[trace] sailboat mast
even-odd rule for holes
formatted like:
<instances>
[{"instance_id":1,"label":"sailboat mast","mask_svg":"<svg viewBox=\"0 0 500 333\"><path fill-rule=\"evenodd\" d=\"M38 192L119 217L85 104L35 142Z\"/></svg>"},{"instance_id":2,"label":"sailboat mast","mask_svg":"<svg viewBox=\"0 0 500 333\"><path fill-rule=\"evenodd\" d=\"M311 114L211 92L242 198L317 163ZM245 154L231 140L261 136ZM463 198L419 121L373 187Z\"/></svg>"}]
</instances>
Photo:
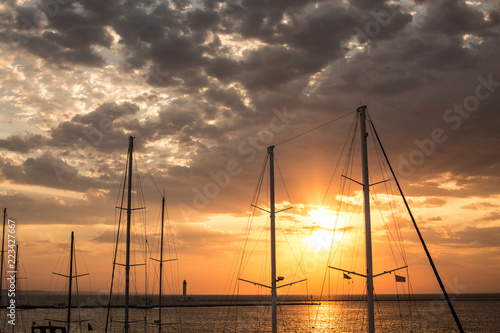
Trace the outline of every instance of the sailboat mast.
<instances>
[{"instance_id":1,"label":"sailboat mast","mask_svg":"<svg viewBox=\"0 0 500 333\"><path fill-rule=\"evenodd\" d=\"M3 221L2 241L1 253L0 266L0 305L1 307L2 296L3 288L2 290L3 284L3 277L4 257L4 245L5 233L6 217L7 213L6 212L6 208L4 208Z\"/></svg>"},{"instance_id":2,"label":"sailboat mast","mask_svg":"<svg viewBox=\"0 0 500 333\"><path fill-rule=\"evenodd\" d=\"M271 287L272 309L272 332L275 333L277 332L277 310L276 271L276 255L275 232L275 201L274 166L274 146L269 146L268 148L270 168L270 208L271 248L271 276L272 282Z\"/></svg>"},{"instance_id":3,"label":"sailboat mast","mask_svg":"<svg viewBox=\"0 0 500 333\"><path fill-rule=\"evenodd\" d=\"M161 332L162 328L161 318L162 302L162 296L163 264L163 253L164 231L164 219L165 197L165 192L162 197L162 204L161 225L161 235L160 256L160 268L159 289L159 312L158 327L158 331Z\"/></svg>"},{"instance_id":4,"label":"sailboat mast","mask_svg":"<svg viewBox=\"0 0 500 333\"><path fill-rule=\"evenodd\" d=\"M68 303L67 324L67 329L68 333L70 332L71 314L72 288L73 268L74 247L74 233L72 230L71 235L71 239L70 260L69 278L68 299Z\"/></svg>"},{"instance_id":5,"label":"sailboat mast","mask_svg":"<svg viewBox=\"0 0 500 333\"><path fill-rule=\"evenodd\" d=\"M363 193L364 191L364 208L365 230L366 263L367 275L367 301L368 317L369 333L374 333L375 331L374 311L373 280L372 248L371 231L370 200L369 185L368 159L367 146L367 138L368 134L366 131L366 106L362 106L357 109L360 115L360 124L362 159Z\"/></svg>"},{"instance_id":6,"label":"sailboat mast","mask_svg":"<svg viewBox=\"0 0 500 333\"><path fill-rule=\"evenodd\" d=\"M133 138L131 135L129 138L129 143L128 170L128 187L127 210L127 218L126 241L126 248L125 285L125 333L128 333L129 325L129 301L130 277L130 249L131 227L131 215L132 207L131 209L132 187L132 170L133 164L132 160L133 156Z\"/></svg>"}]
</instances>

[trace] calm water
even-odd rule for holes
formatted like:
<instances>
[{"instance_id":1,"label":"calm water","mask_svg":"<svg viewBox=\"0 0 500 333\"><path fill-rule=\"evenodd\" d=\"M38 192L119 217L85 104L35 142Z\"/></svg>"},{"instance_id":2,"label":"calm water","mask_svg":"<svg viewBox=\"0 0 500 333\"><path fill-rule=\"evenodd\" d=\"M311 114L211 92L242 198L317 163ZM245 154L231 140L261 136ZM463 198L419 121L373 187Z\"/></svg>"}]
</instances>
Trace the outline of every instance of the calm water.
<instances>
[{"instance_id":1,"label":"calm water","mask_svg":"<svg viewBox=\"0 0 500 333\"><path fill-rule=\"evenodd\" d=\"M164 328L163 332L270 332L270 306L236 306L234 307L187 307L163 308L162 320L171 324ZM291 305L281 306L278 313L279 331L284 332L366 332L365 302L351 301L343 302L333 301L323 302L319 305ZM383 301L376 304L377 332L457 332L451 315L445 303L441 301L423 301L413 302L410 310L405 304L394 301ZM466 332L500 332L500 300L460 300L453 303ZM33 309L33 310L17 310L17 324L14 332L30 332L31 322L44 323L44 318L65 319L67 309ZM158 309L147 310L148 324L144 324L144 310L132 309L129 316L143 322L132 325L132 332L158 332L154 325L149 324L158 317ZM106 318L106 309L81 309L81 319L90 319L95 332L103 332ZM115 323L111 332L122 332L122 324ZM121 318L124 309L115 309L116 315ZM11 332L11 327L3 327L2 331ZM82 332L87 332L87 326L85 322ZM73 332L79 332L75 323Z\"/></svg>"}]
</instances>

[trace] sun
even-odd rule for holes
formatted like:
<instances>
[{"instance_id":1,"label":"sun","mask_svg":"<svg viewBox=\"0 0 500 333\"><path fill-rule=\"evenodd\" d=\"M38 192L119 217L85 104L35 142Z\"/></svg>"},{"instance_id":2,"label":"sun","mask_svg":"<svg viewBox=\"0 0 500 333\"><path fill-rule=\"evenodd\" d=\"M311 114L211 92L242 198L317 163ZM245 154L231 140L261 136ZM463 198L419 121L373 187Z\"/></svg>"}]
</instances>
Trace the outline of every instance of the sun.
<instances>
[{"instance_id":1,"label":"sun","mask_svg":"<svg viewBox=\"0 0 500 333\"><path fill-rule=\"evenodd\" d=\"M312 222L318 226L327 229L331 229L340 228L344 227L345 221L343 216L333 211L321 207L321 208L314 210L309 210L307 215L311 216Z\"/></svg>"},{"instance_id":2,"label":"sun","mask_svg":"<svg viewBox=\"0 0 500 333\"><path fill-rule=\"evenodd\" d=\"M344 236L344 233L339 231L338 229L345 227L345 221L344 217L330 210L323 208L313 210L309 210L308 213L313 223L317 228L310 236L309 243L313 251L328 251L333 241L338 242L342 240ZM337 233L333 230L337 228Z\"/></svg>"}]
</instances>

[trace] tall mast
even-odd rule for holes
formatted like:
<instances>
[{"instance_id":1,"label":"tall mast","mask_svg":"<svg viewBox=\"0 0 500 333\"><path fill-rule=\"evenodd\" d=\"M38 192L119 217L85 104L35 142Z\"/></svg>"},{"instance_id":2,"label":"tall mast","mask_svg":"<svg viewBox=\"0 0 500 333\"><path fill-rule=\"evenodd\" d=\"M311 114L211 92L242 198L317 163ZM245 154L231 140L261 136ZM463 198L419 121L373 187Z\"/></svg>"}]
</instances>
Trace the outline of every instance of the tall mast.
<instances>
[{"instance_id":1,"label":"tall mast","mask_svg":"<svg viewBox=\"0 0 500 333\"><path fill-rule=\"evenodd\" d=\"M272 311L272 333L277 333L277 289L287 286L306 281L308 279L304 279L281 285L277 288L277 282L285 279L281 276L277 278L276 273L276 246L275 217L276 213L275 206L275 194L274 171L274 146L268 146L267 151L269 157L270 189L270 210L264 209L252 204L251 206L270 213L271 247L271 286L239 278L237 279L239 280L263 287L271 289ZM289 209L293 207L291 207L278 211L278 213Z\"/></svg>"},{"instance_id":2,"label":"tall mast","mask_svg":"<svg viewBox=\"0 0 500 333\"><path fill-rule=\"evenodd\" d=\"M275 204L274 169L274 146L269 146L268 148L270 168L270 202L271 246L271 277L272 281L271 286L272 310L272 332L275 333L277 332L277 299L276 282L277 284L276 275L276 255L275 232Z\"/></svg>"},{"instance_id":3,"label":"tall mast","mask_svg":"<svg viewBox=\"0 0 500 333\"><path fill-rule=\"evenodd\" d=\"M130 269L130 254L131 222L131 214L132 210L131 206L132 188L132 170L133 164L132 160L133 156L133 137L130 135L129 140L128 173L128 188L127 211L127 218L126 241L126 261L125 274L126 272L125 281L125 333L128 333L129 325L129 291L130 287L129 283Z\"/></svg>"},{"instance_id":4,"label":"tall mast","mask_svg":"<svg viewBox=\"0 0 500 333\"><path fill-rule=\"evenodd\" d=\"M70 332L71 316L71 308L72 302L71 304L72 298L71 300L72 294L72 289L73 269L74 245L74 233L72 230L71 235L71 240L70 259L69 280L69 285L68 292L69 290L68 297L68 303L67 324L67 329L68 333Z\"/></svg>"},{"instance_id":5,"label":"tall mast","mask_svg":"<svg viewBox=\"0 0 500 333\"><path fill-rule=\"evenodd\" d=\"M161 224L161 235L160 256L160 267L159 288L159 312L158 327L158 331L161 332L162 330L161 314L162 306L162 291L163 269L163 253L164 231L164 219L165 197L165 192L162 197L162 203Z\"/></svg>"},{"instance_id":6,"label":"tall mast","mask_svg":"<svg viewBox=\"0 0 500 333\"><path fill-rule=\"evenodd\" d=\"M3 277L4 257L4 245L5 233L6 217L7 213L6 212L6 208L4 208L3 221L2 241L0 265L0 305L1 307L2 296L3 288L2 290L3 284Z\"/></svg>"},{"instance_id":7,"label":"tall mast","mask_svg":"<svg viewBox=\"0 0 500 333\"><path fill-rule=\"evenodd\" d=\"M366 131L366 106L362 106L357 109L360 115L361 150L362 156L362 171L363 181L364 203L365 234L367 282L367 299L368 317L369 333L374 333L375 331L374 311L373 282L372 253L371 230L370 203L368 162L367 145L367 138L368 134Z\"/></svg>"},{"instance_id":8,"label":"tall mast","mask_svg":"<svg viewBox=\"0 0 500 333\"><path fill-rule=\"evenodd\" d=\"M163 260L164 235L164 226L165 204L165 191L162 196L162 201L161 224L161 229L160 252L160 259L149 258L160 263L159 275L159 319L154 323L158 325L158 332L162 332L162 302L163 270L163 262L177 261L177 258L174 258ZM185 287L184 290L185 292Z\"/></svg>"}]
</instances>

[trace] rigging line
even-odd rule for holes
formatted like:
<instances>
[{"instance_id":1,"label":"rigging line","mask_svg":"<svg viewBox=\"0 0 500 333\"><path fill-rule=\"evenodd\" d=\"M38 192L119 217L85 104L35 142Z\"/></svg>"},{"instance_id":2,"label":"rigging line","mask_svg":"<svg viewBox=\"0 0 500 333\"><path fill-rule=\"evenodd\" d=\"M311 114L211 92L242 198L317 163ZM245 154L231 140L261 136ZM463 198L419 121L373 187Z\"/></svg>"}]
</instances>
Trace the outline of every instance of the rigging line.
<instances>
[{"instance_id":1,"label":"rigging line","mask_svg":"<svg viewBox=\"0 0 500 333\"><path fill-rule=\"evenodd\" d=\"M377 313L377 321L382 328L387 331L387 326L385 326L385 322L386 321L382 320L381 303L378 299L379 299L377 292L376 292L374 288L374 301L376 305Z\"/></svg>"},{"instance_id":2,"label":"rigging line","mask_svg":"<svg viewBox=\"0 0 500 333\"><path fill-rule=\"evenodd\" d=\"M168 244L169 242L168 251L171 258L178 258L177 250L174 239L173 231L170 220L168 210L168 205L166 196L164 191L161 197L165 198L165 215L166 219L167 239ZM178 321L179 328L182 330L182 324L180 318L180 314L179 309L175 306L175 312L176 318L174 319ZM179 260L175 260L175 264L177 273L177 285L180 283ZM170 262L170 273L172 284L174 284L175 278L174 279L175 273L172 267L172 262ZM171 292L173 296L177 290L178 291L177 287L173 286L172 285ZM173 249L174 256L170 255Z\"/></svg>"},{"instance_id":3,"label":"rigging line","mask_svg":"<svg viewBox=\"0 0 500 333\"><path fill-rule=\"evenodd\" d=\"M167 241L169 245L168 247L168 251L170 258L178 258L177 250L175 244L173 232L169 216L167 200L166 196L164 196L165 200L165 211L167 235ZM180 279L179 264L177 259L175 263L177 274L177 283L180 283ZM172 267L172 263L170 263L170 273L171 279L173 284L175 280L175 273ZM173 294L178 290L176 286L172 286L171 292ZM175 307L175 311L178 319L180 318L179 309ZM172 250L174 254L172 257ZM180 319L179 324L180 326Z\"/></svg>"},{"instance_id":4,"label":"rigging line","mask_svg":"<svg viewBox=\"0 0 500 333\"><path fill-rule=\"evenodd\" d=\"M77 267L77 260L76 251L74 251L73 255L74 256L73 260L74 259L75 280L76 294L76 300L78 312L78 322L80 330L80 333L82 329L81 324L82 320L81 319L81 312L79 296L78 274ZM75 250L76 247L76 244L74 244L74 249L72 250ZM70 306L69 303L68 306Z\"/></svg>"},{"instance_id":5,"label":"rigging line","mask_svg":"<svg viewBox=\"0 0 500 333\"><path fill-rule=\"evenodd\" d=\"M386 235L391 252L393 259L394 263L397 268L397 261L393 247L393 243L397 250L401 256L406 265L406 260L401 249L403 245L401 242L398 244L395 239L393 234L389 227L389 226L382 212L382 204L378 197L378 193L374 186L371 190L370 196L374 204L377 208L378 213L380 214L380 218L382 222L383 226L386 231ZM376 144L375 146L376 148L375 150L379 167L382 175L382 179L385 179L384 169L381 163L380 156L380 152ZM369 131L373 134L371 127ZM374 136L372 134L372 139L374 140ZM394 218L392 215L392 219L394 222ZM373 181L370 176L370 181ZM388 186L385 186L386 191ZM393 213L392 209L390 213Z\"/></svg>"},{"instance_id":6,"label":"rigging line","mask_svg":"<svg viewBox=\"0 0 500 333\"><path fill-rule=\"evenodd\" d=\"M241 276L242 272L248 263L244 263L244 258L246 250L250 236L251 227L253 222L253 216L255 211L255 207L252 207L251 214L248 219L246 229L245 227L246 237L242 240L241 247L242 245L241 255L241 259L240 264L237 270L237 277ZM252 200L252 204L256 205L259 197L262 186L266 168L267 163L269 155L266 153L263 165L262 164L261 172L259 176L259 180L255 191ZM255 248L250 252L250 257L253 252ZM264 229L259 237L259 240L261 236Z\"/></svg>"},{"instance_id":7,"label":"rigging line","mask_svg":"<svg viewBox=\"0 0 500 333\"><path fill-rule=\"evenodd\" d=\"M403 316L402 312L400 299L399 294L398 282L395 279L394 281L396 292L397 302L398 308L400 327L400 331L404 331ZM402 286L403 294L405 294L404 287L405 286Z\"/></svg>"},{"instance_id":8,"label":"rigging line","mask_svg":"<svg viewBox=\"0 0 500 333\"><path fill-rule=\"evenodd\" d=\"M401 255L404 263L406 265L407 263L405 259L402 255L401 251L398 246L394 237L382 213L382 209L380 201L376 198L377 193L376 193L374 189L372 189L371 198L377 208L378 211L380 215L381 220L385 230L386 230L386 235L389 245L393 259L395 265L398 266L397 261L393 247L392 242L393 242L400 255Z\"/></svg>"},{"instance_id":9,"label":"rigging line","mask_svg":"<svg viewBox=\"0 0 500 333\"><path fill-rule=\"evenodd\" d=\"M353 113L358 112L356 111L352 111L350 112L345 114L339 117L322 124L304 132L299 134L295 136L285 140L275 145L275 147L283 144L293 140L299 137L307 134L316 130L329 124L339 120Z\"/></svg>"},{"instance_id":10,"label":"rigging line","mask_svg":"<svg viewBox=\"0 0 500 333\"><path fill-rule=\"evenodd\" d=\"M249 229L251 225L253 218L253 212L250 212L247 218L247 221L244 228L246 237L245 236L241 238L237 253L232 263L229 276L227 278L224 289L224 295L227 291L228 298L230 302L233 302L236 297L236 302L238 301L239 285L239 280L235 277L240 275L241 267L244 260L244 254L246 246L247 239L249 236ZM227 314L225 311L220 315L219 326L222 321L223 323L224 332L231 311L231 307L227 307ZM256 209L251 206L250 210L251 209ZM256 190L258 192L258 185ZM241 255L241 260L239 259ZM239 261L241 263L238 265ZM231 291L233 293L230 295Z\"/></svg>"},{"instance_id":11,"label":"rigging line","mask_svg":"<svg viewBox=\"0 0 500 333\"><path fill-rule=\"evenodd\" d=\"M399 243L396 240L393 234L385 220L384 216L383 216L381 207L382 203L378 200L377 195L374 187L372 193L372 197L378 209L382 221L385 228L387 232L387 237L390 242L389 236L393 240L394 244L406 266L407 262L405 254L403 241L400 234L399 226L396 222L397 219L395 218L394 211L393 200L389 197L389 193L387 183L389 182L383 182L385 188L391 210L391 215L394 226ZM380 147L376 144L375 139L375 135L373 135L373 130L370 126L370 132L372 140L374 145L377 158L378 165L380 169L382 175L382 179L389 179L389 175L384 173L384 171L387 172L385 166L382 162L381 157ZM394 263L397 264L396 259L393 252ZM392 252L392 244L389 242Z\"/></svg>"},{"instance_id":12,"label":"rigging line","mask_svg":"<svg viewBox=\"0 0 500 333\"><path fill-rule=\"evenodd\" d=\"M123 175L123 179L122 184L123 184L121 200L118 219L117 228L116 243L114 253L112 272L109 297L107 313L105 329L105 333L109 332L108 331L108 324L110 317L111 306L113 286L115 271L116 265L116 261L118 250L120 231L122 213L123 209L120 209L123 207L125 195L123 194L125 193L126 179L128 167L128 162L129 154L127 154L127 159ZM117 203L120 196L118 194ZM116 218L116 210L115 212L115 220Z\"/></svg>"},{"instance_id":13,"label":"rigging line","mask_svg":"<svg viewBox=\"0 0 500 333\"><path fill-rule=\"evenodd\" d=\"M346 215L349 211L351 206L347 194L351 192L351 187L352 183L345 178L342 178L340 184L339 193L341 193L340 199L338 199L337 210L337 216L340 215L345 198L347 197L347 202L345 202L345 209ZM357 121L354 129L349 149L346 157L346 161L343 169L343 173L353 179L353 161L356 141L355 141L357 130ZM334 259L338 250L340 249L339 267L341 265L344 251L344 247L337 247L334 253L331 252L333 248L333 242L329 254L329 261ZM358 204L361 198L359 195L358 198L354 206L354 208L349 218L348 223L345 227L343 232L342 239L344 239L347 228L351 223L355 213L358 207ZM337 217L335 222L334 231L334 236L337 231L338 217Z\"/></svg>"},{"instance_id":14,"label":"rigging line","mask_svg":"<svg viewBox=\"0 0 500 333\"><path fill-rule=\"evenodd\" d=\"M323 207L327 197L336 174L345 151L348 143L350 142L349 148L347 154L346 161L350 160L353 148L354 135L356 132L358 121L356 116L353 121L350 128L342 149L340 155L329 182L320 206L320 210ZM339 183L340 188L339 193L344 193L345 183L346 183L345 179L341 179L340 184ZM328 258L327 263L328 264L332 258L333 240L331 245ZM335 234L339 217L338 213L335 219L335 223L333 233L334 233L333 238L335 237ZM337 211L339 214L342 204L343 200L339 199L337 206ZM346 172L346 166L348 162L347 161L342 170ZM352 138L351 133L353 133ZM328 270L328 267L325 268ZM322 290L323 293L323 287Z\"/></svg>"},{"instance_id":15,"label":"rigging line","mask_svg":"<svg viewBox=\"0 0 500 333\"><path fill-rule=\"evenodd\" d=\"M228 294L232 292L231 301L233 301L236 294L236 301L238 301L239 287L239 281L233 277L239 277L243 272L258 242L258 240L254 247L250 252L249 257L245 263L245 256L254 220L254 216L256 209L251 205L257 205L262 187L264 176L269 155L266 153L261 169L256 187L251 201L250 210L244 230L244 236L241 238L237 254L231 266L231 273L226 282L224 289ZM264 231L264 228L258 238L260 240ZM226 319L230 314L229 308L226 315ZM224 312L220 318L224 317ZM224 329L226 326L224 323ZM232 280L237 280L233 282Z\"/></svg>"},{"instance_id":16,"label":"rigging line","mask_svg":"<svg viewBox=\"0 0 500 333\"><path fill-rule=\"evenodd\" d=\"M278 172L288 198L289 202L292 203L292 201L287 187L276 157L275 156L275 161ZM300 261L298 261L296 256L284 232L284 230L282 230L283 235L288 243L294 257L297 262L298 267L294 274L294 278L300 265ZM303 253L302 246L299 236L298 238L299 248L299 253ZM296 229L297 235L298 237L298 230L297 223L295 219L295 215L294 214L294 218ZM303 269L303 273L306 277L307 276L306 274L305 267L300 267ZM303 262L302 260L302 264L304 264ZM305 247L304 250L305 252Z\"/></svg>"},{"instance_id":17,"label":"rigging line","mask_svg":"<svg viewBox=\"0 0 500 333\"><path fill-rule=\"evenodd\" d=\"M250 236L250 232L252 228L254 214L256 209L250 205L250 210L244 230L244 236L241 238L237 253L231 266L230 273L225 283L224 292L231 293L230 299L231 303L236 297L236 302L238 301L239 285L238 281L236 277L240 277L249 259L245 262L245 256L246 250ZM251 203L256 204L258 200L268 159L268 154L265 154L265 156L259 176L257 185L253 195ZM230 306L227 312L222 313L220 317L220 322L224 322L224 317L227 319L230 314ZM224 331L226 326L227 320L223 325ZM253 248L249 256L253 253ZM262 232L259 238L262 236Z\"/></svg>"},{"instance_id":18,"label":"rigging line","mask_svg":"<svg viewBox=\"0 0 500 333\"><path fill-rule=\"evenodd\" d=\"M414 318L414 314L412 312L412 306L413 304L412 299L414 299L414 294L410 276L409 272L409 268L407 266L406 270L408 281L408 302L409 306L410 318ZM422 329L422 325L420 319L420 313L416 308L414 313L415 313L418 320L419 321L417 321L421 331Z\"/></svg>"},{"instance_id":19,"label":"rigging line","mask_svg":"<svg viewBox=\"0 0 500 333\"><path fill-rule=\"evenodd\" d=\"M142 159L142 155L139 151L137 146L136 148L136 154L138 154L141 161L145 167L147 172L151 178L153 183L157 190L160 194L160 196L163 196L162 193L156 183L152 175L143 158Z\"/></svg>"},{"instance_id":20,"label":"rigging line","mask_svg":"<svg viewBox=\"0 0 500 333\"><path fill-rule=\"evenodd\" d=\"M351 158L355 140L355 135L357 131L358 122L357 120L358 114L356 114L350 128L342 149L338 160L329 182L327 189L322 201L320 208L322 208L326 200L328 193L338 169L348 143L350 143L346 158L346 161L342 170L346 171L348 162ZM326 277L329 271L328 264L335 256L335 254L339 247L332 255L334 240L341 208L342 206L342 199L339 199L337 206L337 214L334 227L332 241L330 247L322 285L320 295L322 297L324 290L325 285ZM340 193L344 193L344 190L346 181L345 179L340 181ZM319 317L319 305L318 307L315 321L315 325ZM312 234L313 230L312 228L306 247ZM338 285L339 281L337 278L337 285L336 289L338 292ZM345 235L346 229L344 229L344 237Z\"/></svg>"},{"instance_id":21,"label":"rigging line","mask_svg":"<svg viewBox=\"0 0 500 333\"><path fill-rule=\"evenodd\" d=\"M147 266L147 255L149 246L148 242L147 231L147 210L142 208L139 212L139 217L140 227L143 228L144 234L144 248L142 248L142 243L138 237L138 243L143 255L143 258ZM141 179L138 167L136 162L136 173L137 175L136 180L136 184L138 191L137 199L138 207L146 207L145 197ZM141 231L143 230L137 229Z\"/></svg>"},{"instance_id":22,"label":"rigging line","mask_svg":"<svg viewBox=\"0 0 500 333\"><path fill-rule=\"evenodd\" d=\"M394 171L379 137L372 121L370 123L376 136L387 163L390 169L403 200L413 224L416 231L426 254L429 262L433 270L435 276L446 300L453 317L458 328L461 333L465 333L458 317L455 311L450 298L441 279L439 274L424 240L417 225L413 215L410 208L404 195L401 187Z\"/></svg>"},{"instance_id":23,"label":"rigging line","mask_svg":"<svg viewBox=\"0 0 500 333\"><path fill-rule=\"evenodd\" d=\"M343 171L347 176L348 174L350 179L354 178L353 174L354 168L354 161L356 149L356 139L358 131L358 126L355 126L350 146ZM348 201L346 203L346 213L349 212L351 206L349 200L349 194L351 191L352 182L345 180L344 181L341 193L342 193L342 198L347 197ZM357 266L358 255L361 242L355 241L355 247L353 247L354 260L351 263L351 270L354 271ZM352 215L350 215L349 224L350 225L354 218L356 210L360 207L359 203L362 199L361 191L357 196L357 200L352 211ZM361 237L361 228L357 227L354 239L358 239L358 237ZM340 261L342 260L344 251L343 246L340 250ZM344 230L343 238L344 237L347 230ZM359 114L356 120L359 120ZM341 207L339 204L339 212ZM347 191L346 188L346 183L347 185Z\"/></svg>"}]
</instances>

